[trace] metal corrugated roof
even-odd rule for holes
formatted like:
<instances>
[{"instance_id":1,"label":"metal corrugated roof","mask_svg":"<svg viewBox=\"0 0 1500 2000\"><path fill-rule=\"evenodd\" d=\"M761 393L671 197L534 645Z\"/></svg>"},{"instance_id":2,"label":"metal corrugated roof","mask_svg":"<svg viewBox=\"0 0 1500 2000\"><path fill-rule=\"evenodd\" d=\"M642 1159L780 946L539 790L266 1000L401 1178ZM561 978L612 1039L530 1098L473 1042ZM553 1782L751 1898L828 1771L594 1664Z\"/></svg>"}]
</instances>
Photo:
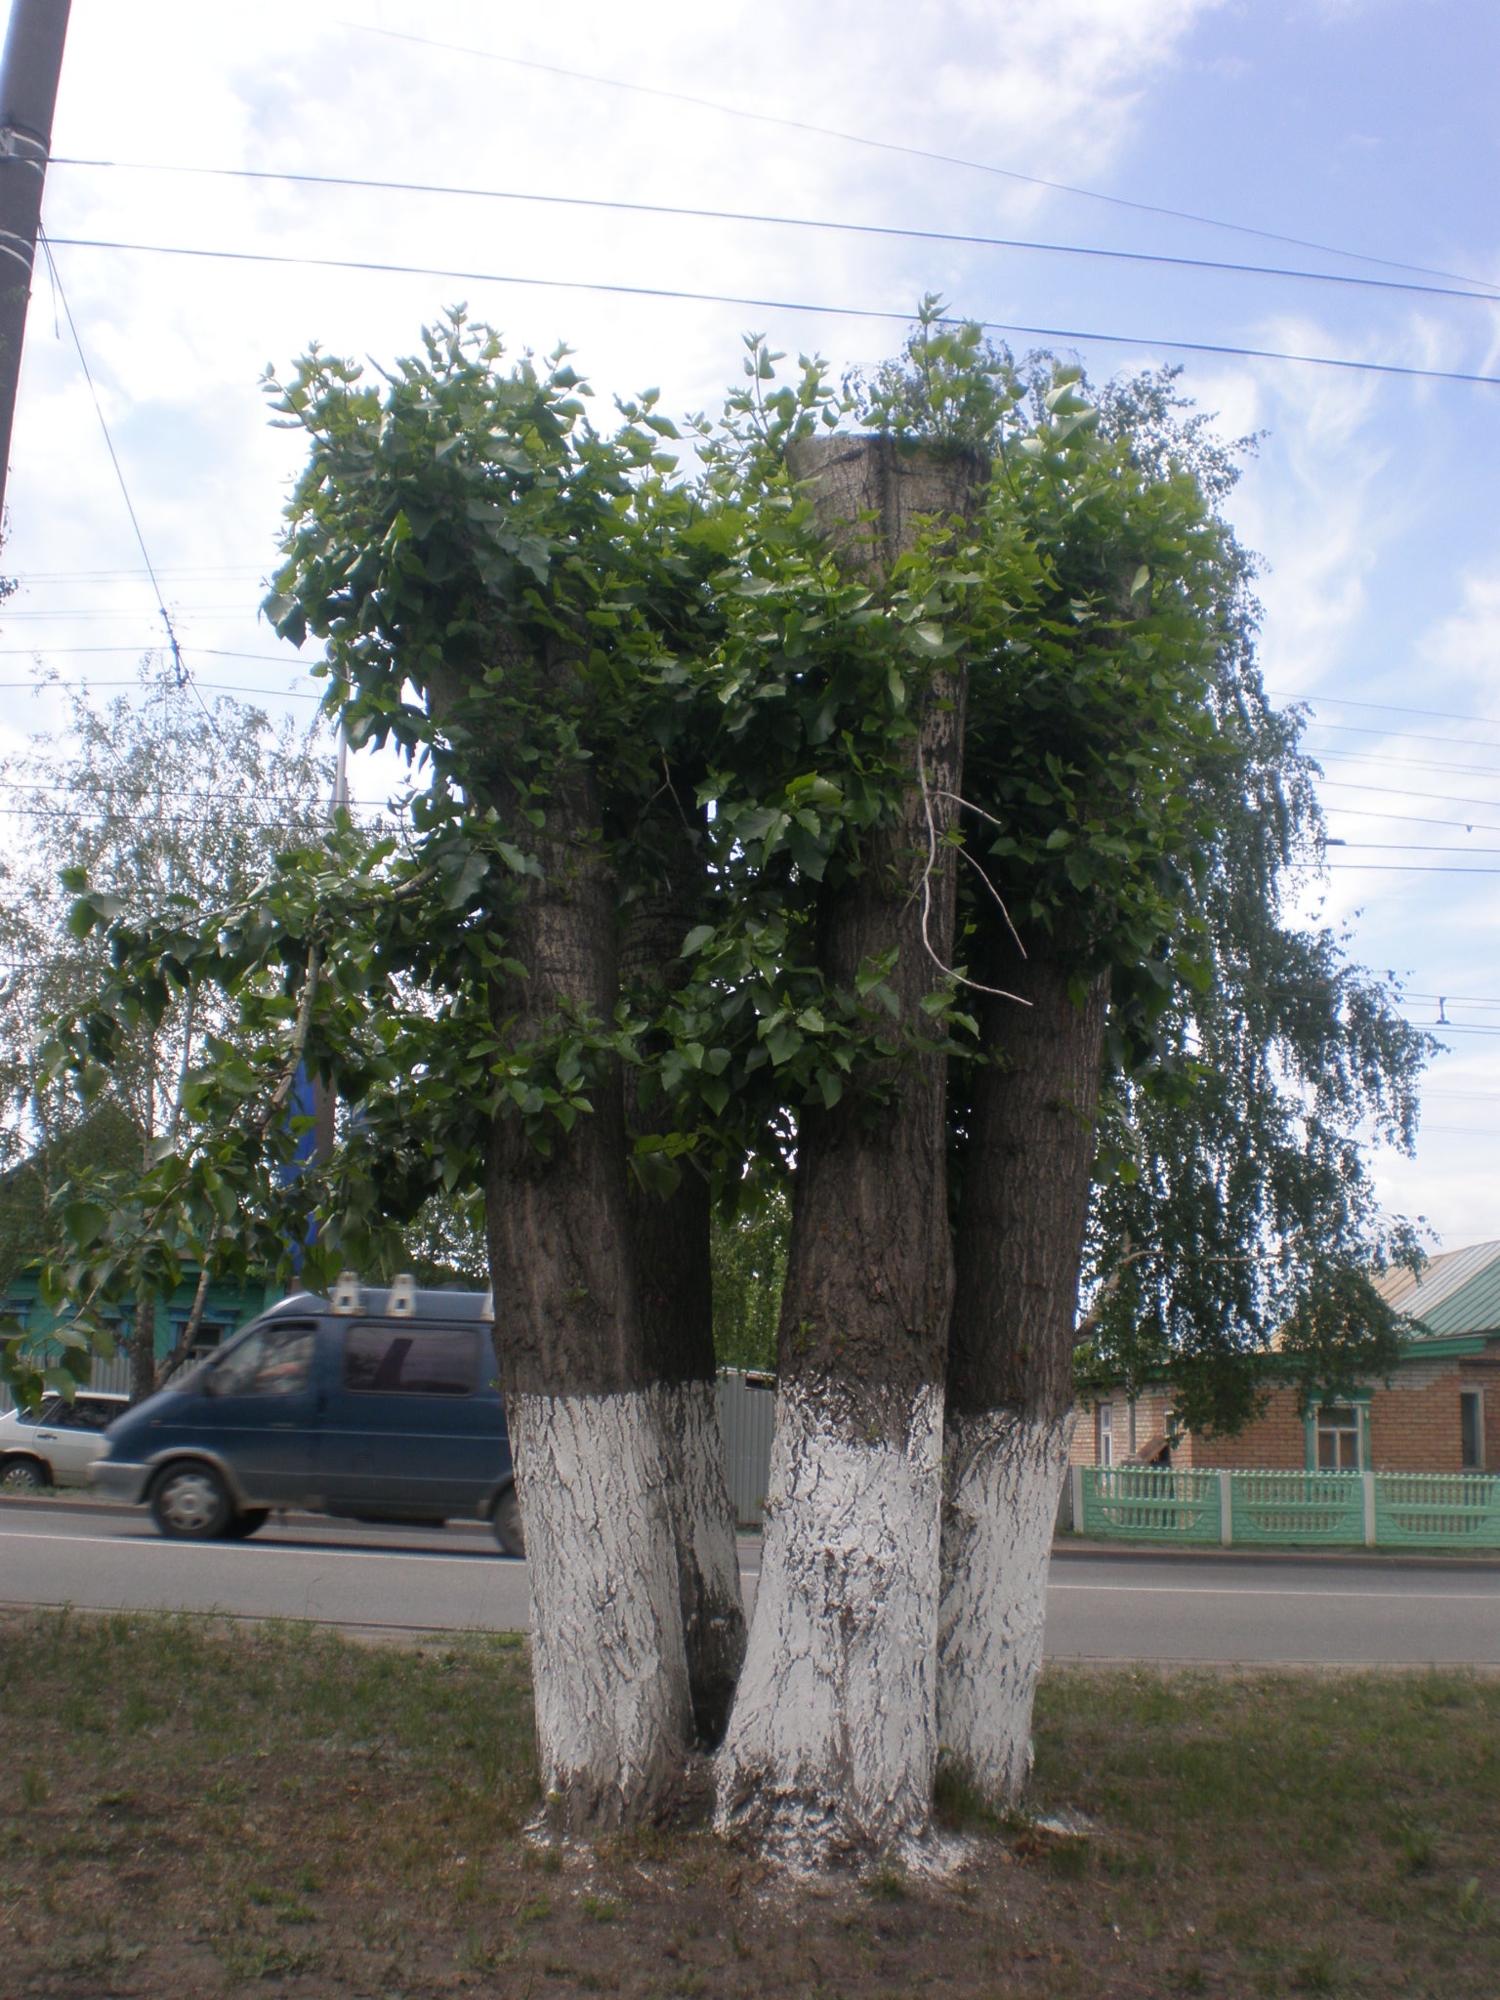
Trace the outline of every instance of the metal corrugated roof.
<instances>
[{"instance_id":1,"label":"metal corrugated roof","mask_svg":"<svg viewBox=\"0 0 1500 2000\"><path fill-rule=\"evenodd\" d=\"M1500 1241L1492 1240L1445 1252L1431 1258L1416 1278L1406 1268L1393 1268L1376 1281L1378 1290L1387 1303L1404 1313L1425 1317L1427 1312L1464 1287L1491 1264L1500 1260Z\"/></svg>"},{"instance_id":2,"label":"metal corrugated roof","mask_svg":"<svg viewBox=\"0 0 1500 2000\"><path fill-rule=\"evenodd\" d=\"M1383 1297L1404 1316L1422 1323L1412 1337L1444 1337L1500 1330L1500 1242L1488 1241L1445 1253L1431 1260L1416 1280L1407 1271L1388 1273L1378 1284Z\"/></svg>"}]
</instances>

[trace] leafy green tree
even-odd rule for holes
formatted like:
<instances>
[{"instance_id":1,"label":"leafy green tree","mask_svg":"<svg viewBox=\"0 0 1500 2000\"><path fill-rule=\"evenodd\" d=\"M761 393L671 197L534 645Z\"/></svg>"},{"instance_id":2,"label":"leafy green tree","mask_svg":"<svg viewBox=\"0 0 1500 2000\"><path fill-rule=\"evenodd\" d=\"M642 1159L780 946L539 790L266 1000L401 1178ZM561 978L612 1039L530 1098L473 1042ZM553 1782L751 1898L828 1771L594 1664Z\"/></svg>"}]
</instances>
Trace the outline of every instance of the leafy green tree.
<instances>
[{"instance_id":1,"label":"leafy green tree","mask_svg":"<svg viewBox=\"0 0 1500 2000\"><path fill-rule=\"evenodd\" d=\"M115 972L59 1030L57 1063L98 1093L137 1023L214 992L226 1029L187 1084L175 1143L115 1201L72 1204L72 1292L133 1281L144 1260L276 1261L318 1216L307 1274L380 1266L416 1219L484 1210L536 1599L538 1715L548 1782L576 1825L669 1809L692 1737L713 1742L735 1700L719 1774L719 1814L799 1853L897 1840L925 1824L938 1741L1000 1793L1025 1775L1044 1556L1061 1469L1099 1093L1133 1123L1195 1107L1196 1007L1219 986L1247 914L1213 888L1243 868L1228 798L1263 755L1274 794L1286 752L1258 742L1244 563L1221 517L1223 457L1144 390L1103 402L1046 356L1020 370L929 304L902 360L836 395L817 360L784 385L763 340L747 343L746 386L697 438L702 477L676 478L653 397L624 406L610 436L591 429L566 358L506 365L497 339L455 316L379 385L317 354L275 395L309 443L271 613L287 636L319 635L351 739L395 742L420 779L408 842L370 845L339 825L205 918L133 928L97 893L79 902L79 933L108 927ZM778 1291L779 1424L757 1626L738 1689L737 1577L711 1394L713 1267L744 1337ZM287 1090L302 1063L358 1110L326 1167L289 1179ZM1301 1340L1326 1348L1370 1240L1354 1227L1333 1294L1304 1291ZM1101 1307L1149 1275L1144 1235L1118 1235ZM603 1538L613 1538L628 1591L579 1595ZM1192 1175L1159 1184L1158 1231ZM1367 1036L1372 1075L1402 1051ZM737 1212L745 1186L789 1192ZM937 1418L947 1397L946 1504Z\"/></svg>"},{"instance_id":2,"label":"leafy green tree","mask_svg":"<svg viewBox=\"0 0 1500 2000\"><path fill-rule=\"evenodd\" d=\"M57 1197L66 1186L123 1184L150 1168L158 1143L172 1141L194 1064L227 1017L211 993L171 1001L153 1018L139 1013L115 1043L111 1065L85 1100L48 1072L48 1021L78 1007L107 981L111 949L104 931L72 921L77 892L84 880L111 917L133 927L179 921L240 895L269 868L275 851L311 837L325 811L332 768L313 742L248 705L220 696L209 709L170 672L146 660L136 693L99 706L83 691L72 696L69 729L40 736L0 766L0 776L16 822L0 870L0 952L7 970L0 997L0 1142L7 1171L1 1202L8 1272L62 1248ZM152 1388L155 1292L112 1300L133 1307L133 1390L138 1397ZM87 1351L69 1347L67 1354L87 1367Z\"/></svg>"},{"instance_id":3,"label":"leafy green tree","mask_svg":"<svg viewBox=\"0 0 1500 2000\"><path fill-rule=\"evenodd\" d=\"M776 1343L785 1273L791 1207L785 1193L779 1187L736 1208L730 1216L715 1215L712 1236L712 1288L715 1352L720 1366L770 1372L776 1367Z\"/></svg>"},{"instance_id":4,"label":"leafy green tree","mask_svg":"<svg viewBox=\"0 0 1500 2000\"><path fill-rule=\"evenodd\" d=\"M1288 899L1322 856L1322 831L1296 718L1269 709L1256 656L1252 565L1222 518L1236 459L1176 397L1168 374L1117 386L1095 402L1080 381L1063 404L1053 364L1033 361L1034 399L1066 425L1040 427L1014 489L1046 566L1047 588L1011 627L1012 667L989 714L974 702L966 789L990 828L974 845L987 877L964 879L970 946L980 977L1028 1004L987 996L982 1013L983 1060L955 1073L958 1290L949 1345L948 1481L938 1699L945 1744L984 1790L1013 1797L1029 1770L1029 1707L1040 1655L1046 1558L1070 1429L1080 1258L1095 1297L1084 1369L1169 1373L1186 1420L1231 1428L1245 1421L1272 1372L1335 1387L1389 1366L1395 1333L1369 1274L1410 1239L1381 1221L1359 1150L1365 1121L1409 1139L1426 1041L1401 1022L1392 994L1346 963L1334 940L1289 921Z\"/></svg>"}]
</instances>

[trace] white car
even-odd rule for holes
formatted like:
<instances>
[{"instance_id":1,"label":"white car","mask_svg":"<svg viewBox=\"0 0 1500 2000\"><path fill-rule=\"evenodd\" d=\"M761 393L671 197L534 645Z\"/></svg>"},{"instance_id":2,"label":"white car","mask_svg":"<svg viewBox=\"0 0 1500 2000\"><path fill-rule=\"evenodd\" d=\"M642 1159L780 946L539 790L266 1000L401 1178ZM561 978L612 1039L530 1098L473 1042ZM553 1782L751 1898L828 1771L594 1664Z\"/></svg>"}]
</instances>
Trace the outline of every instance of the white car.
<instances>
[{"instance_id":1,"label":"white car","mask_svg":"<svg viewBox=\"0 0 1500 2000\"><path fill-rule=\"evenodd\" d=\"M128 1408L127 1396L100 1392L79 1392L71 1405L61 1396L49 1397L35 1416L16 1409L0 1417L0 1492L16 1493L34 1492L48 1485L85 1486L88 1482L88 1466L107 1451L105 1428Z\"/></svg>"}]
</instances>

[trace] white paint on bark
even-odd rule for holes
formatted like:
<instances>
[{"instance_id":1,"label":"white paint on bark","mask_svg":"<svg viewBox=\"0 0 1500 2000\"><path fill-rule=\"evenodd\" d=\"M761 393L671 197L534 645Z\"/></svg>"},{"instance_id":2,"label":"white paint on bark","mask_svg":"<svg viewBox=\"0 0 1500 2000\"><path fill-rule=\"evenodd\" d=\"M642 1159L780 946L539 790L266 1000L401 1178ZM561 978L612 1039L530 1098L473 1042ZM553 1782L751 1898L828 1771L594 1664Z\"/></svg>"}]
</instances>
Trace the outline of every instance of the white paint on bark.
<instances>
[{"instance_id":1,"label":"white paint on bark","mask_svg":"<svg viewBox=\"0 0 1500 2000\"><path fill-rule=\"evenodd\" d=\"M546 1792L557 1795L570 1830L616 1825L669 1804L681 1785L692 1725L666 1461L652 1397L642 1391L593 1396L515 1395L508 1400L508 1419L531 1578L533 1674L541 1781Z\"/></svg>"},{"instance_id":2,"label":"white paint on bark","mask_svg":"<svg viewBox=\"0 0 1500 2000\"><path fill-rule=\"evenodd\" d=\"M1005 1805L1019 1798L1029 1778L1032 1760L1031 1719L1042 1654L1048 1563L1072 1431L1072 1414L1054 1423L1035 1422L1009 1410L949 1418L945 1447L936 1721L942 1757L991 1800Z\"/></svg>"},{"instance_id":3,"label":"white paint on bark","mask_svg":"<svg viewBox=\"0 0 1500 2000\"><path fill-rule=\"evenodd\" d=\"M652 1392L669 1470L667 1493L676 1544L682 1617L693 1705L699 1735L711 1744L721 1737L745 1651L746 1631L738 1555L736 1514L729 1489L721 1418L715 1383L699 1380L656 1385Z\"/></svg>"},{"instance_id":4,"label":"white paint on bark","mask_svg":"<svg viewBox=\"0 0 1500 2000\"><path fill-rule=\"evenodd\" d=\"M929 1825L935 1754L935 1673L941 1485L942 1391L926 1386L862 1434L840 1416L836 1384L792 1385L780 1390L770 1469L760 1581L744 1668L717 1772L717 1823L722 1831L744 1831L793 1867L808 1867L840 1856L900 1849L923 1835Z\"/></svg>"}]
</instances>

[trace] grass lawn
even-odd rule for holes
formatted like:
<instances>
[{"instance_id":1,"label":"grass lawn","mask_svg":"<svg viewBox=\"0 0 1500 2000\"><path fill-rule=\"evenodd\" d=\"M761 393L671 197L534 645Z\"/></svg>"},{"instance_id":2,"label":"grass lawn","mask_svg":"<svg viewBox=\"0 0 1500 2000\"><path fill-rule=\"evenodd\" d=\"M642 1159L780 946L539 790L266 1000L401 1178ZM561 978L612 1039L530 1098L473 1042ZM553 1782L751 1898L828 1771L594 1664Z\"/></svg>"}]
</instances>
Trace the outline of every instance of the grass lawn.
<instances>
[{"instance_id":1,"label":"grass lawn","mask_svg":"<svg viewBox=\"0 0 1500 2000\"><path fill-rule=\"evenodd\" d=\"M531 1846L519 1831L537 1805L524 1646L504 1637L415 1651L369 1649L299 1627L248 1631L191 1619L30 1615L0 1619L0 1993L94 2000L108 1994L184 2000L227 1992L301 1996L554 1995L1023 1995L1320 1994L1482 1996L1500 1995L1500 1682L1464 1678L1050 1671L1039 1704L1035 1813L1085 1816L1082 1834L1052 1834L1027 1821L972 1828L967 1863L942 1882L885 1871L865 1881L792 1884L703 1834L639 1835L566 1851Z\"/></svg>"}]
</instances>

